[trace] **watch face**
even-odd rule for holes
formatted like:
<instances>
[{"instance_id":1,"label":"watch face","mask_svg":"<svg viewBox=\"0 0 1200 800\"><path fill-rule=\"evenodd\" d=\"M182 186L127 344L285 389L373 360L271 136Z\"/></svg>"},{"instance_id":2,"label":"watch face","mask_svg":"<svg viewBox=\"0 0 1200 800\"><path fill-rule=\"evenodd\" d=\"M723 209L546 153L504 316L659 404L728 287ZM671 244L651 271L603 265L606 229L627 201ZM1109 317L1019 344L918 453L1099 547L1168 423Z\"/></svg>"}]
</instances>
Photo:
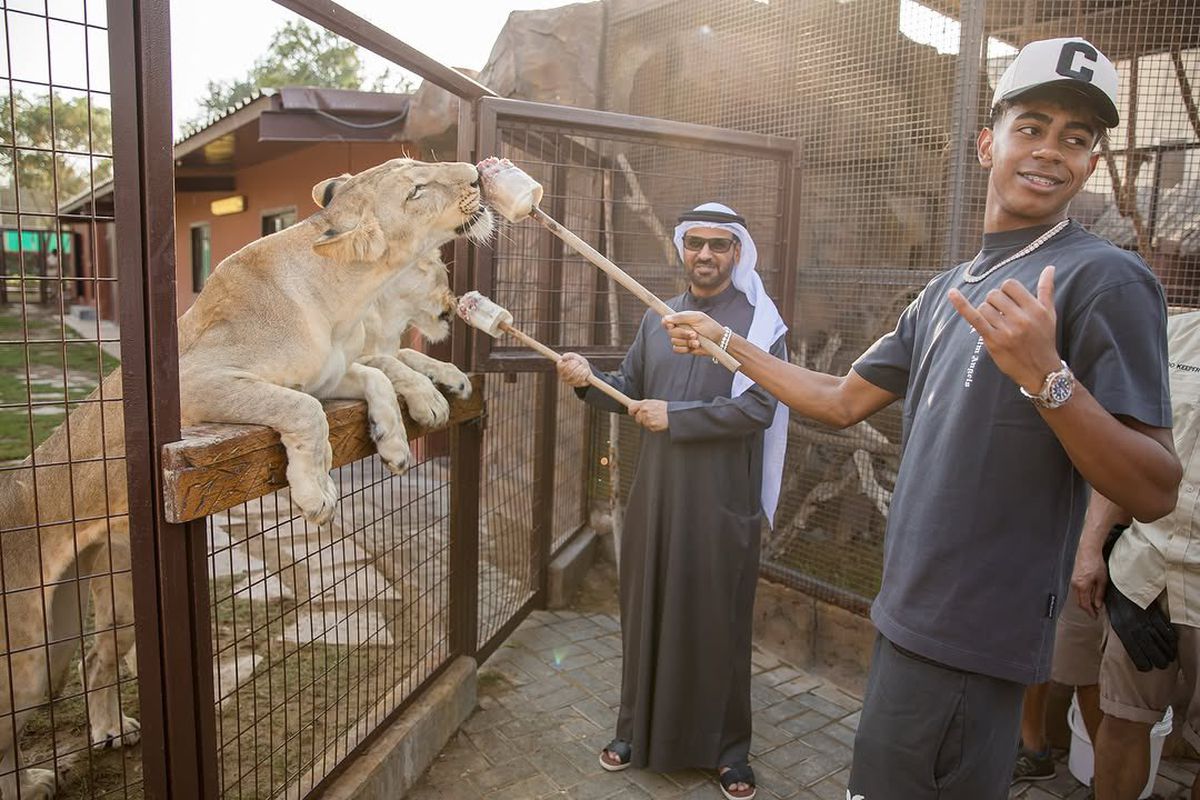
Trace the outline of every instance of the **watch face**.
<instances>
[{"instance_id":1,"label":"watch face","mask_svg":"<svg viewBox=\"0 0 1200 800\"><path fill-rule=\"evenodd\" d=\"M1057 374L1051 381L1047 392L1049 402L1054 405L1060 405L1066 402L1071 396L1073 387L1073 377L1069 374Z\"/></svg>"}]
</instances>

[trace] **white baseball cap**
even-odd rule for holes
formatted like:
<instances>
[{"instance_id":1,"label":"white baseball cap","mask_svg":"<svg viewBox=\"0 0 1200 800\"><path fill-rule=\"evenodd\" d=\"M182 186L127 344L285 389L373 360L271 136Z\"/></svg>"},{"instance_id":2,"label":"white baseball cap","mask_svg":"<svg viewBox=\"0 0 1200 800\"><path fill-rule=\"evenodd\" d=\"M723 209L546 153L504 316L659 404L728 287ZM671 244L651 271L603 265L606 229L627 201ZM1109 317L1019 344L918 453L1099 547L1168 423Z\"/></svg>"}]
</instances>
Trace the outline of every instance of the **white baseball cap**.
<instances>
[{"instance_id":1,"label":"white baseball cap","mask_svg":"<svg viewBox=\"0 0 1200 800\"><path fill-rule=\"evenodd\" d=\"M1093 100L1100 121L1108 127L1115 127L1120 120L1116 104L1118 83L1117 72L1111 61L1093 45L1085 39L1073 37L1034 41L1023 47L999 80L992 99L993 109L1001 100L1011 100L1033 89L1045 86L1062 86L1077 91Z\"/></svg>"}]
</instances>

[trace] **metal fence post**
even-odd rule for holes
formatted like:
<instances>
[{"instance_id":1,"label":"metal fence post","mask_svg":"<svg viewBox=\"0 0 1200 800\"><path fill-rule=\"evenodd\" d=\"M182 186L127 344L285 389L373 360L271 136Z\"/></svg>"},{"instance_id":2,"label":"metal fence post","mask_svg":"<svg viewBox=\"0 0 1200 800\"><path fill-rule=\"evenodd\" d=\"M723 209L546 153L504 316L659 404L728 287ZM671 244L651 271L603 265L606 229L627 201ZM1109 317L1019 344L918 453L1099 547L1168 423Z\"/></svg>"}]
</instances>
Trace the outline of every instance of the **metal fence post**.
<instances>
[{"instance_id":1,"label":"metal fence post","mask_svg":"<svg viewBox=\"0 0 1200 800\"><path fill-rule=\"evenodd\" d=\"M557 440L557 374L552 372L542 372L537 374L537 398L538 420L534 436L533 495L533 566L536 571L532 585L536 588L535 606L543 609L548 601L549 579L548 570L554 538L555 455Z\"/></svg>"},{"instance_id":2,"label":"metal fence post","mask_svg":"<svg viewBox=\"0 0 1200 800\"><path fill-rule=\"evenodd\" d=\"M486 417L454 427L451 433L451 499L450 586L450 641L453 652L474 657L479 650L479 518L481 503L483 434ZM456 158L471 163L475 162L476 112L475 103L460 96ZM475 286L474 263L475 249L460 237L454 242L453 287L459 297ZM457 320L451 344L453 362L464 371L472 367L473 328ZM485 392L486 384L481 382L479 392Z\"/></svg>"},{"instance_id":3,"label":"metal fence post","mask_svg":"<svg viewBox=\"0 0 1200 800\"><path fill-rule=\"evenodd\" d=\"M552 371L538 374L538 421L534 436L533 501L533 543L537 573L533 585L537 587L537 607L545 607L549 593L548 569L555 537L554 522L558 401L558 375ZM553 347L559 344L561 336L561 293L563 282L563 243L556 237L545 235L543 256L538 277L538 285L545 288L539 291L538 304L539 331L543 341ZM566 170L558 163L557 152L551 181L548 213L555 219L565 219L565 196L568 190Z\"/></svg>"},{"instance_id":4,"label":"metal fence post","mask_svg":"<svg viewBox=\"0 0 1200 800\"><path fill-rule=\"evenodd\" d=\"M795 311L801 263L806 254L802 240L806 232L803 219L804 210L803 185L803 140L798 138L795 143L791 158L781 164L783 210L780 228L783 244L780 250L782 255L780 296L781 300L781 315L791 331L795 324ZM797 335L792 331L793 340Z\"/></svg>"},{"instance_id":5,"label":"metal fence post","mask_svg":"<svg viewBox=\"0 0 1200 800\"><path fill-rule=\"evenodd\" d=\"M168 5L150 0L109 0L109 58L111 63L118 270L124 301L120 303L122 362L130 531L146 796L153 798L216 798L216 745L204 522L169 525L163 515L160 460L161 445L179 438L179 400L175 289L174 209Z\"/></svg>"},{"instance_id":6,"label":"metal fence post","mask_svg":"<svg viewBox=\"0 0 1200 800\"><path fill-rule=\"evenodd\" d=\"M474 657L478 649L479 557L479 533L480 491L482 483L482 448L484 417L454 426L451 432L451 527L450 552L450 635L452 652Z\"/></svg>"},{"instance_id":7,"label":"metal fence post","mask_svg":"<svg viewBox=\"0 0 1200 800\"><path fill-rule=\"evenodd\" d=\"M969 172L975 162L975 141L983 49L986 45L984 30L987 0L963 0L957 69L951 114L950 139L951 155L945 195L948 203L947 224L944 242L943 265L952 265L960 260L966 236L966 220L978 213L971 203Z\"/></svg>"}]
</instances>

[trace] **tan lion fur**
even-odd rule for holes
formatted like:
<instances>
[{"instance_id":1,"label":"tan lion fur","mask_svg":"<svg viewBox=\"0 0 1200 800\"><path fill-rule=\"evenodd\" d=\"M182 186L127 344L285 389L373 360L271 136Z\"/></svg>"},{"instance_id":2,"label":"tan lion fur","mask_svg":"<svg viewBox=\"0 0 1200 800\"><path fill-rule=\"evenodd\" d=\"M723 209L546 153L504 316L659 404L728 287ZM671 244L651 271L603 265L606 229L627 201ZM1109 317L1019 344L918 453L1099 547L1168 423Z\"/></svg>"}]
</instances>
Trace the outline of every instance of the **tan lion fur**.
<instances>
[{"instance_id":1,"label":"tan lion fur","mask_svg":"<svg viewBox=\"0 0 1200 800\"><path fill-rule=\"evenodd\" d=\"M382 288L364 318L365 338L360 363L377 368L390 379L395 390L404 400L413 419L424 426L442 425L448 417L449 409L445 396L435 387L440 386L456 397L468 397L471 390L469 378L453 365L432 358L415 350L401 347L403 335L410 328L420 332L427 341L437 343L448 336L457 301L449 286L447 270L436 247L416 260L407 271L404 280L393 279ZM438 298L434 303L423 298Z\"/></svg>"},{"instance_id":2,"label":"tan lion fur","mask_svg":"<svg viewBox=\"0 0 1200 800\"><path fill-rule=\"evenodd\" d=\"M481 239L491 234L493 218L480 202L477 171L467 163L430 164L400 158L359 173L321 181L312 191L321 210L299 224L249 244L220 263L192 307L179 320L181 423L216 422L264 424L278 430L288 454L287 474L292 498L305 517L320 524L331 517L338 495L329 474L332 457L321 399L364 399L373 437L384 463L397 472L407 468L410 454L395 392L401 387L414 419L436 421L446 403L428 381L436 380L461 393L471 391L463 375L449 364L435 367L397 351L396 319L408 314L423 331L446 333L437 320L453 306L437 249L458 234ZM120 370L111 374L27 460L0 475L0 612L0 799L20 798L52 798L58 782L54 770L20 769L16 743L27 717L60 687L81 639L84 605L80 579L89 578L96 627L83 666L93 744L118 747L138 740L138 722L122 715L116 683L118 657L129 654L133 641ZM395 377L359 361L391 358L410 372L398 386Z\"/></svg>"}]
</instances>

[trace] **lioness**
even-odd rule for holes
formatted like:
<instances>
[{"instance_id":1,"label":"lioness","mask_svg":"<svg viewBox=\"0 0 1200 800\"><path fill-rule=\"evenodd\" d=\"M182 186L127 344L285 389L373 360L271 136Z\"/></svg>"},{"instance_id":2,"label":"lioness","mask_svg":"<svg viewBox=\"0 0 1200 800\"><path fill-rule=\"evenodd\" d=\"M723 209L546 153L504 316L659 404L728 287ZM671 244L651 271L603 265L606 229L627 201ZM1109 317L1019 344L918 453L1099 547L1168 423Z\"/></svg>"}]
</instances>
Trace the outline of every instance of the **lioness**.
<instances>
[{"instance_id":1,"label":"lioness","mask_svg":"<svg viewBox=\"0 0 1200 800\"><path fill-rule=\"evenodd\" d=\"M255 422L276 428L288 453L287 476L293 500L308 519L321 524L331 518L338 494L330 476L332 456L321 399L364 399L367 403L372 437L386 466L398 472L406 468L411 455L391 382L378 370L357 362L366 339L362 321L378 290L421 256L461 233L481 238L491 235L492 214L481 204L476 167L465 164L428 165L399 158L355 175L329 179L314 187L313 196L323 210L298 225L241 249L216 269L198 300L179 321L181 414L184 421ZM268 303L248 290L247 282L265 281L278 288ZM278 237L268 252L262 245ZM238 267L222 275L227 264Z\"/></svg>"},{"instance_id":2,"label":"lioness","mask_svg":"<svg viewBox=\"0 0 1200 800\"><path fill-rule=\"evenodd\" d=\"M221 262L194 304L179 320L180 395L182 423L219 422L266 424L278 430L288 455L287 476L293 501L307 518L320 524L331 517L338 495L329 474L332 456L321 399L366 399L372 435L383 462L396 472L406 468L410 455L391 376L356 359L381 357L379 353L365 354L368 310L383 286L423 308L432 298L435 318L453 307L444 283L428 282L428 254L459 234L482 240L492 232L492 215L481 205L477 170L467 163L430 164L399 158L354 175L328 179L314 186L313 198L322 209L302 223L248 245ZM81 633L79 578L104 575L91 581L97 631L85 658L84 689L89 692L91 742L118 746L136 741L138 724L121 713L115 682L117 657L133 645L128 575L109 577L114 565L127 569L128 528L122 414L120 371L107 376L98 390L16 470L0 475L0 626L5 650L0 655L0 798L25 798L52 798L57 782L54 770L18 769L17 741L27 716L60 686ZM436 422L439 408L425 385L411 381L410 414ZM465 379L425 366L460 392L470 392ZM413 288L419 299L406 296L406 287Z\"/></svg>"},{"instance_id":3,"label":"lioness","mask_svg":"<svg viewBox=\"0 0 1200 800\"><path fill-rule=\"evenodd\" d=\"M397 393L405 399L410 415L423 425L439 425L445 422L449 409L445 397L432 384L438 384L455 397L468 397L471 390L469 379L452 364L439 361L417 351L401 347L403 334L410 328L417 330L427 341L435 343L448 337L456 300L450 289L446 267L440 256L440 248L433 248L414 262L401 277L393 278L380 290L364 318L364 346L358 362L377 368L390 378Z\"/></svg>"}]
</instances>

